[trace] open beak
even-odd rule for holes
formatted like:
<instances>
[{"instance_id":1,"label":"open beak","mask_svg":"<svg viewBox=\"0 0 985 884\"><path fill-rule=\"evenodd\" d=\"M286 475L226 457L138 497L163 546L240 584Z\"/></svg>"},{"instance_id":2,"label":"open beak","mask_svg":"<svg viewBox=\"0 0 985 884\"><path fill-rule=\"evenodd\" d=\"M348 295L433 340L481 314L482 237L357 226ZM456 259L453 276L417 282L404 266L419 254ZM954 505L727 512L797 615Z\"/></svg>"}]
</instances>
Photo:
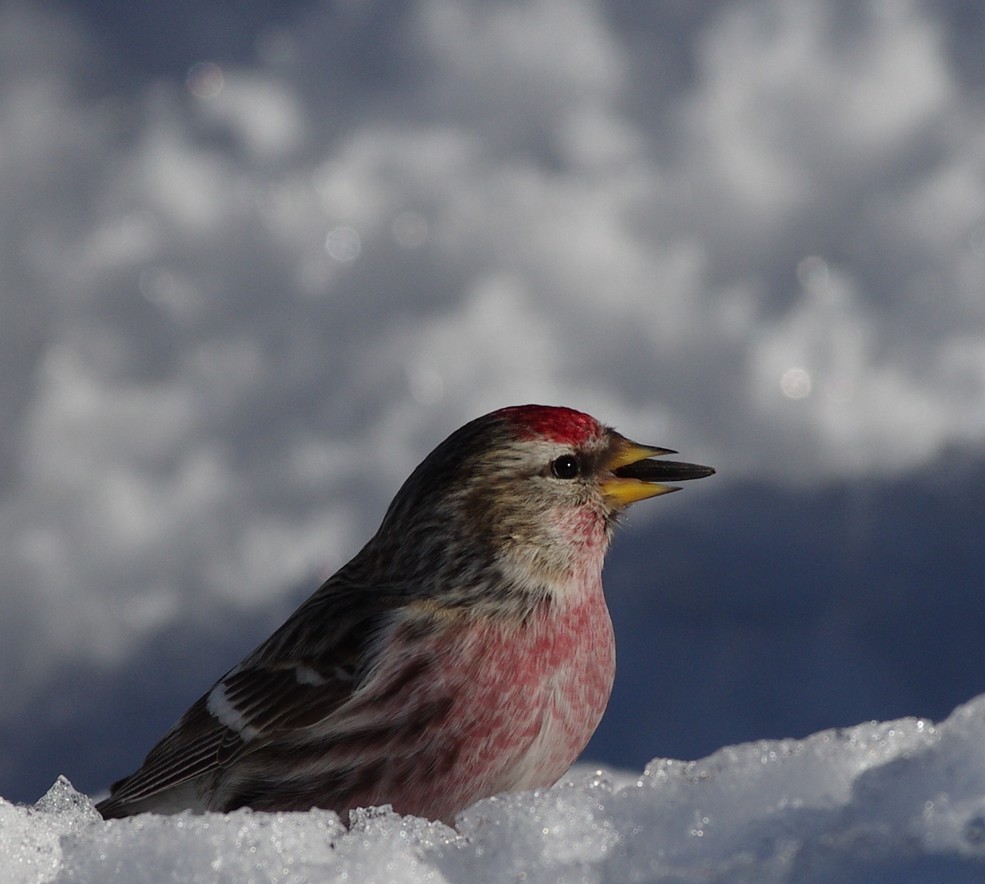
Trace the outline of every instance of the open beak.
<instances>
[{"instance_id":1,"label":"open beak","mask_svg":"<svg viewBox=\"0 0 985 884\"><path fill-rule=\"evenodd\" d=\"M601 482L603 494L611 507L618 509L647 498L679 490L677 486L662 484L666 482L677 482L706 477L715 473L714 468L693 464L653 459L676 451L635 443L614 432L609 455L602 466L611 474Z\"/></svg>"}]
</instances>

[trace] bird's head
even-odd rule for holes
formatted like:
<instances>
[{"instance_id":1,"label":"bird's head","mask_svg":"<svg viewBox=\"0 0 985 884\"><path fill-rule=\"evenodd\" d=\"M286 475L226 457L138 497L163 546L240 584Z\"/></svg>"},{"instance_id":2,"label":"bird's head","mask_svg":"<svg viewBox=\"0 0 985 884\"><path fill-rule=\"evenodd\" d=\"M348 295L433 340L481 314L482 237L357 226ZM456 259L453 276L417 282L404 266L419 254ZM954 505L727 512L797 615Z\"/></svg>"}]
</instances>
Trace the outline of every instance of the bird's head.
<instances>
[{"instance_id":1,"label":"bird's head","mask_svg":"<svg viewBox=\"0 0 985 884\"><path fill-rule=\"evenodd\" d=\"M394 538L421 562L442 562L450 581L466 585L475 566L506 572L528 586L549 585L583 575L598 574L617 515L632 503L679 489L665 483L705 477L714 473L713 468L658 459L672 450L635 443L585 413L562 407L529 405L504 408L469 422L441 443L417 468L394 498L377 538Z\"/></svg>"}]
</instances>

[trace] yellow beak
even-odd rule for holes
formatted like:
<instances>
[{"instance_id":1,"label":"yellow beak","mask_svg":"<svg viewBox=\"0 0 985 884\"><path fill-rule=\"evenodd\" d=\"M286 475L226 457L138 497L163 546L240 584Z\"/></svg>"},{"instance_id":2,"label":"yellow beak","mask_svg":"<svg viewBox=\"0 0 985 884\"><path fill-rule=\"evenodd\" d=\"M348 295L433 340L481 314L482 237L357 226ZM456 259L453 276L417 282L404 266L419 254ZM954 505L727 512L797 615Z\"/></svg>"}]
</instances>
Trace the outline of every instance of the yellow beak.
<instances>
[{"instance_id":1,"label":"yellow beak","mask_svg":"<svg viewBox=\"0 0 985 884\"><path fill-rule=\"evenodd\" d=\"M663 455L677 453L669 449L643 445L631 441L613 431L609 454L603 462L603 468L609 473L600 484L607 503L614 509L620 509L640 500L679 490L678 486L664 485L663 481L684 481L708 476L716 472L713 468L692 464L652 459Z\"/></svg>"}]
</instances>

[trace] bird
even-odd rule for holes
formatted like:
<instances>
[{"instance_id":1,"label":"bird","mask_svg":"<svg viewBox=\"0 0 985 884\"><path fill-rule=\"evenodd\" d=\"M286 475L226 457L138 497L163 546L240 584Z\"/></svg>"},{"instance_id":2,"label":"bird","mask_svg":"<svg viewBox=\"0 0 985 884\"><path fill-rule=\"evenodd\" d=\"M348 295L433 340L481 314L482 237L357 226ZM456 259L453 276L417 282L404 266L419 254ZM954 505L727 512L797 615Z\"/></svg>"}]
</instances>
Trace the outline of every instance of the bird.
<instances>
[{"instance_id":1,"label":"bird","mask_svg":"<svg viewBox=\"0 0 985 884\"><path fill-rule=\"evenodd\" d=\"M388 805L396 812L449 822L477 800L501 793L549 787L562 777L587 744L606 709L615 674L615 638L602 587L602 564L620 513L637 501L680 489L663 483L710 476L714 468L660 459L671 449L638 444L583 412L560 406L509 406L470 421L441 442L409 476L390 504L376 533L351 560L319 587L271 636L217 681L152 748L137 771L115 783L96 809L107 820L149 812L302 811L321 807L344 815L355 808Z\"/></svg>"}]
</instances>

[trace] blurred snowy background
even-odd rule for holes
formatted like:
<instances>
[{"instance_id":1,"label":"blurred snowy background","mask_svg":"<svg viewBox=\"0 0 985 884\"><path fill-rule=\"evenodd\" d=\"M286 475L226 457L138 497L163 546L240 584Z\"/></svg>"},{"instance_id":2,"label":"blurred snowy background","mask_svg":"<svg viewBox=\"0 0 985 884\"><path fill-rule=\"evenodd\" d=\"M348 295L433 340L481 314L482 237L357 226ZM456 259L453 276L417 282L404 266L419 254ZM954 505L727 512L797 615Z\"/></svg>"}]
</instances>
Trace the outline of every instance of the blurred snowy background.
<instances>
[{"instance_id":1,"label":"blurred snowy background","mask_svg":"<svg viewBox=\"0 0 985 884\"><path fill-rule=\"evenodd\" d=\"M639 771L652 756L698 758L724 745L909 714L940 719L985 686L985 6L963 0L655 2L568 0L377 0L133 4L117 0L3 0L0 16L0 796L31 802L62 773L88 792L127 772L186 707L370 536L394 490L429 449L464 421L499 406L534 401L582 407L636 439L680 449L683 458L717 466L719 476L635 509L610 556L606 582L620 649L616 695L586 759Z\"/></svg>"}]
</instances>

